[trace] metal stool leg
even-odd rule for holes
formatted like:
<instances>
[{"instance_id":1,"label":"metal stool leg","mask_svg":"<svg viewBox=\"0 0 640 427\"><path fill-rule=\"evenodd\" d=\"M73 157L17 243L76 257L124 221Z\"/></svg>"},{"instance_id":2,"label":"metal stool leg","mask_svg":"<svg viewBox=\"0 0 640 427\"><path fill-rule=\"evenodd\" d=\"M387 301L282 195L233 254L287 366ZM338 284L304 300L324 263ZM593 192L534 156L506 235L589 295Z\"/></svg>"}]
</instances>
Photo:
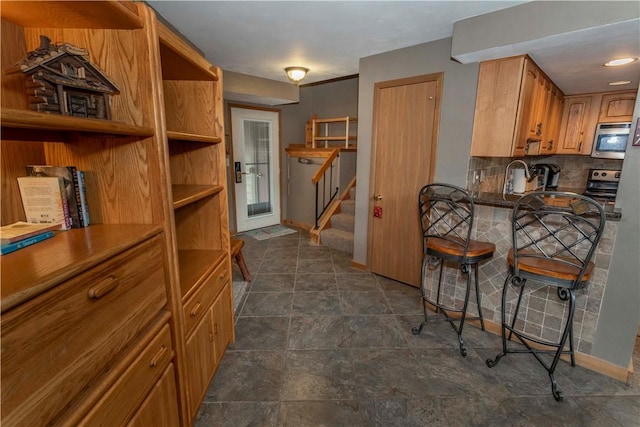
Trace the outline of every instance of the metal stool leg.
<instances>
[{"instance_id":1,"label":"metal stool leg","mask_svg":"<svg viewBox=\"0 0 640 427\"><path fill-rule=\"evenodd\" d=\"M421 272L422 272L421 279L422 306L424 315L424 321L417 327L412 327L412 335L419 335L424 327L428 321L428 316L426 304L427 303L426 296L426 287L425 282L426 274L426 270L429 260L426 256L423 260Z\"/></svg>"},{"instance_id":2,"label":"metal stool leg","mask_svg":"<svg viewBox=\"0 0 640 427\"><path fill-rule=\"evenodd\" d=\"M473 267L475 278L476 304L477 302L478 312L479 318L482 330L485 331L485 327L483 318L481 302L481 295L479 291L478 267L478 264L474 264Z\"/></svg>"}]
</instances>

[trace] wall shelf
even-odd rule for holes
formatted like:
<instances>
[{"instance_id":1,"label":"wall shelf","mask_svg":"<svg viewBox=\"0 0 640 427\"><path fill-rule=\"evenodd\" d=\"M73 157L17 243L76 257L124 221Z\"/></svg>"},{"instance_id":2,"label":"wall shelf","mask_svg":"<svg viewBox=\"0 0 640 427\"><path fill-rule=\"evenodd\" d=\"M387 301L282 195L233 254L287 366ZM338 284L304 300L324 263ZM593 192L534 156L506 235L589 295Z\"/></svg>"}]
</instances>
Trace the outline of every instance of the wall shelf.
<instances>
[{"instance_id":1,"label":"wall shelf","mask_svg":"<svg viewBox=\"0 0 640 427\"><path fill-rule=\"evenodd\" d=\"M182 207L198 201L212 195L217 194L222 191L223 191L224 187L218 185L214 186L208 185L172 185L173 199L173 208L178 209Z\"/></svg>"},{"instance_id":2,"label":"wall shelf","mask_svg":"<svg viewBox=\"0 0 640 427\"><path fill-rule=\"evenodd\" d=\"M200 142L210 144L217 144L222 142L222 138L215 136L211 136L195 134L188 133L184 132L171 131L167 130L167 138L172 141L181 141Z\"/></svg>"},{"instance_id":3,"label":"wall shelf","mask_svg":"<svg viewBox=\"0 0 640 427\"><path fill-rule=\"evenodd\" d=\"M0 117L2 128L28 129L63 132L82 132L98 134L103 134L107 136L119 135L120 136L127 136L150 137L154 135L154 128L137 126L109 120L89 119L21 110L8 108L3 108L0 113Z\"/></svg>"}]
</instances>

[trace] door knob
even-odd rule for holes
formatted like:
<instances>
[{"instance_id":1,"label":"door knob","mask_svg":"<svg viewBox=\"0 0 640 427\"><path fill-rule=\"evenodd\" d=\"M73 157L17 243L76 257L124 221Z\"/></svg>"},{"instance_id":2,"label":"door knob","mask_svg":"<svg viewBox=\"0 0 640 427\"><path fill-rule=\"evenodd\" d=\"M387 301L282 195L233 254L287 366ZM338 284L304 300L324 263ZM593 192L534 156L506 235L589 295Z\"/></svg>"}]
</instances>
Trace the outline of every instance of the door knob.
<instances>
[{"instance_id":1,"label":"door knob","mask_svg":"<svg viewBox=\"0 0 640 427\"><path fill-rule=\"evenodd\" d=\"M381 201L382 199L382 195L378 194L376 195L374 195L373 198L375 201Z\"/></svg>"}]
</instances>

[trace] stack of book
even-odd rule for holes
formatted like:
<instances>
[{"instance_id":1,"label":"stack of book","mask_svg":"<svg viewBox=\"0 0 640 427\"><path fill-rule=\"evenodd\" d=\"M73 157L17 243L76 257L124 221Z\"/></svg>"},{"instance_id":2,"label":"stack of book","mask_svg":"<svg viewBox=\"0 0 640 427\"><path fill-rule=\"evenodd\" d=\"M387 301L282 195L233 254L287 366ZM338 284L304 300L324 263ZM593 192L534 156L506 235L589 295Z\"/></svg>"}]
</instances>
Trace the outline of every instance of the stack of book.
<instances>
[{"instance_id":1,"label":"stack of book","mask_svg":"<svg viewBox=\"0 0 640 427\"><path fill-rule=\"evenodd\" d=\"M84 182L84 173L73 166L60 166L34 165L25 167L27 176L18 178L19 187L27 222L32 223L60 224L60 229L65 230L72 228L80 228L88 226L90 222Z\"/></svg>"},{"instance_id":2,"label":"stack of book","mask_svg":"<svg viewBox=\"0 0 640 427\"><path fill-rule=\"evenodd\" d=\"M60 228L60 224L35 224L20 221L15 223L0 227L0 253L4 255L53 237L55 230Z\"/></svg>"}]
</instances>

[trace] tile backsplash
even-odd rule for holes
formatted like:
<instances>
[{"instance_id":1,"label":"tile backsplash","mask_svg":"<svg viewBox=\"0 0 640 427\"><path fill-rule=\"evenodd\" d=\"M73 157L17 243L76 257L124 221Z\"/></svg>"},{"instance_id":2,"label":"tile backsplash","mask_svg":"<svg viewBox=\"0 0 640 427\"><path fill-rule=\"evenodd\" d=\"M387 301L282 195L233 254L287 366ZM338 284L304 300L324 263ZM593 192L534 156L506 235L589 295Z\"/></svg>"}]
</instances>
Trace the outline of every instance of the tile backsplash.
<instances>
[{"instance_id":1,"label":"tile backsplash","mask_svg":"<svg viewBox=\"0 0 640 427\"><path fill-rule=\"evenodd\" d=\"M586 156L577 156L558 155L546 157L527 157L523 159L529 164L549 163L556 164L560 167L559 187L580 193L585 190L589 169L597 168L618 170L622 169L622 160L602 159L597 159ZM514 159L510 158L481 157L470 157L467 179L467 189L474 189L474 176L481 176L482 180L477 189L482 192L501 193L503 188L505 169L508 163Z\"/></svg>"}]
</instances>

